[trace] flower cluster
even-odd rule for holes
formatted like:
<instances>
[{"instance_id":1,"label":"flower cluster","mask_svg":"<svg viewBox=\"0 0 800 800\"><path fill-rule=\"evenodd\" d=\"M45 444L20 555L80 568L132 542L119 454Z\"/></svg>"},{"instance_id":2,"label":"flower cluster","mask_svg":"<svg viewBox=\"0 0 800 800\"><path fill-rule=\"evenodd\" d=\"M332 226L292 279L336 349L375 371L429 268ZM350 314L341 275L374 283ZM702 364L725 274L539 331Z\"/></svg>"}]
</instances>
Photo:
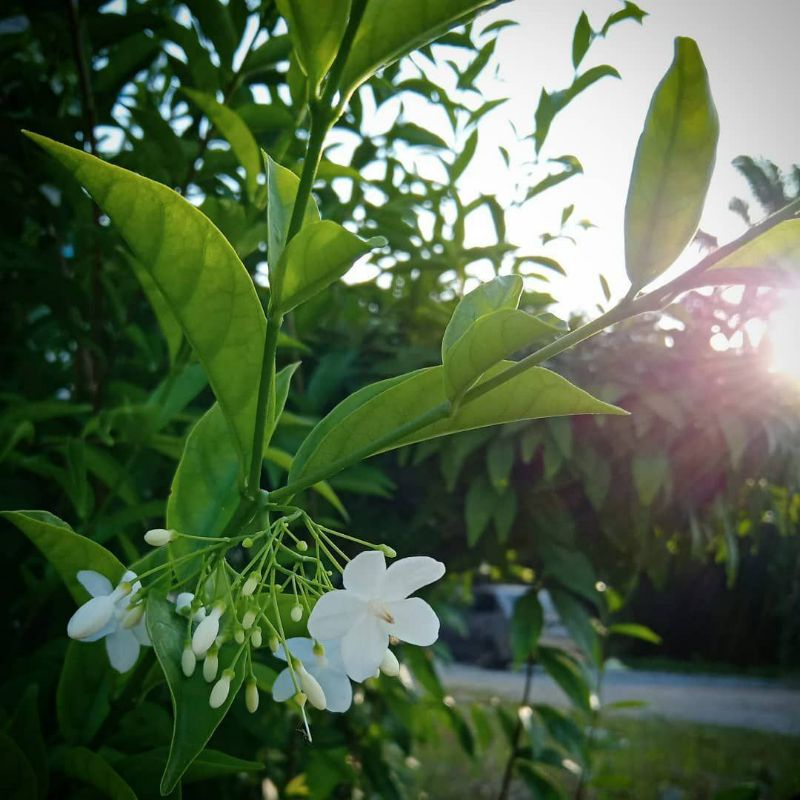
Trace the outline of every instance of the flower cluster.
<instances>
[{"instance_id":1,"label":"flower cluster","mask_svg":"<svg viewBox=\"0 0 800 800\"><path fill-rule=\"evenodd\" d=\"M148 530L144 540L153 547L165 547L166 559L140 577L168 570L176 615L186 620L179 666L186 678L210 683L209 703L212 708L228 708L233 687L245 686L245 704L252 713L259 707L259 691L254 668L257 650L267 643L274 657L286 664L272 685L272 697L279 702L292 701L302 714L307 732L306 703L317 709L343 713L351 706L353 695L351 681L362 682L381 673L396 677L401 667L389 644L399 642L428 646L438 638L439 620L427 602L411 594L444 576L445 565L429 557L401 558L387 568L386 557L396 556L388 545L376 545L320 525L299 509L290 509L266 527L229 537L200 537L165 529ZM84 570L77 577L92 597L69 619L68 634L81 642L104 638L113 668L124 673L136 663L140 646L150 644L145 627L144 600L149 590L132 571L127 571L115 589L107 577ZM355 543L369 548L350 560L337 540ZM189 546L175 552L166 546L183 538ZM305 618L309 636L287 635L296 632ZM341 589L334 585L334 570L341 573ZM299 525L305 530L302 537L296 532Z\"/></svg>"}]
</instances>

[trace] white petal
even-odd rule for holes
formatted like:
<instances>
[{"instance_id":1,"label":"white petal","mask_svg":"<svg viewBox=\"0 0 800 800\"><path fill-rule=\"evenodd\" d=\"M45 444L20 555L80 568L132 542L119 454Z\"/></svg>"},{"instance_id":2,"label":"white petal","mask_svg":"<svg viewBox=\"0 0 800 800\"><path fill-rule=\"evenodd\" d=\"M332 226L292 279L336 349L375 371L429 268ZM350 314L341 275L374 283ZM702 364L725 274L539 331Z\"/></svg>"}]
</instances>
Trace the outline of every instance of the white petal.
<instances>
[{"instance_id":1,"label":"white petal","mask_svg":"<svg viewBox=\"0 0 800 800\"><path fill-rule=\"evenodd\" d=\"M133 667L138 657L140 645L138 640L131 630L120 628L106 638L105 644L111 666L120 673L125 673Z\"/></svg>"},{"instance_id":2,"label":"white petal","mask_svg":"<svg viewBox=\"0 0 800 800\"><path fill-rule=\"evenodd\" d=\"M385 577L381 597L386 600L398 600L406 598L422 587L427 585L441 578L445 572L445 565L441 562L426 556L415 556L401 559L392 564L388 569Z\"/></svg>"},{"instance_id":3,"label":"white petal","mask_svg":"<svg viewBox=\"0 0 800 800\"><path fill-rule=\"evenodd\" d=\"M385 557L381 551L364 551L358 555L346 565L343 574L343 584L346 589L356 593L367 599L371 599L381 595L381 590L386 572Z\"/></svg>"},{"instance_id":4,"label":"white petal","mask_svg":"<svg viewBox=\"0 0 800 800\"><path fill-rule=\"evenodd\" d=\"M201 621L194 633L192 639L192 648L197 657L203 657L214 642L219 632L219 617L215 615L209 615Z\"/></svg>"},{"instance_id":5,"label":"white petal","mask_svg":"<svg viewBox=\"0 0 800 800\"><path fill-rule=\"evenodd\" d=\"M389 632L400 640L414 645L427 646L433 644L439 636L439 622L438 618L430 606L423 600L419 598L410 598L386 603L385 608L395 621L388 625Z\"/></svg>"},{"instance_id":6,"label":"white petal","mask_svg":"<svg viewBox=\"0 0 800 800\"><path fill-rule=\"evenodd\" d=\"M175 599L175 606L176 612L180 613L188 610L194 598L194 593L188 592L180 592Z\"/></svg>"},{"instance_id":7,"label":"white petal","mask_svg":"<svg viewBox=\"0 0 800 800\"><path fill-rule=\"evenodd\" d=\"M277 702L283 702L291 698L296 694L296 690L292 681L290 672L288 667L279 673L272 687L272 693L273 699Z\"/></svg>"},{"instance_id":8,"label":"white petal","mask_svg":"<svg viewBox=\"0 0 800 800\"><path fill-rule=\"evenodd\" d=\"M116 618L112 617L112 619L101 629L96 633L82 638L79 640L86 643L90 643L96 641L109 635L115 631L120 624Z\"/></svg>"},{"instance_id":9,"label":"white petal","mask_svg":"<svg viewBox=\"0 0 800 800\"><path fill-rule=\"evenodd\" d=\"M363 618L366 612L366 603L357 595L351 592L342 590L335 590L325 594L318 600L311 613L308 622L308 631L313 638L320 640L341 638L355 625Z\"/></svg>"},{"instance_id":10,"label":"white petal","mask_svg":"<svg viewBox=\"0 0 800 800\"><path fill-rule=\"evenodd\" d=\"M141 620L131 629L140 645L145 646L153 646L146 627L146 615L141 618Z\"/></svg>"},{"instance_id":11,"label":"white petal","mask_svg":"<svg viewBox=\"0 0 800 800\"><path fill-rule=\"evenodd\" d=\"M389 636L385 624L375 616L370 614L365 617L362 622L342 638L341 645L342 658L348 675L355 681L360 682L375 675L389 645Z\"/></svg>"},{"instance_id":12,"label":"white petal","mask_svg":"<svg viewBox=\"0 0 800 800\"><path fill-rule=\"evenodd\" d=\"M91 599L78 608L68 622L67 631L70 638L81 640L98 633L101 629L105 628L112 619L115 608L114 602L110 596L98 596Z\"/></svg>"},{"instance_id":13,"label":"white petal","mask_svg":"<svg viewBox=\"0 0 800 800\"><path fill-rule=\"evenodd\" d=\"M286 643L291 654L296 658L305 663L311 663L314 658L313 650L314 642L312 639L305 637L293 637L286 640ZM275 656L282 660L286 660L284 648L280 645Z\"/></svg>"},{"instance_id":14,"label":"white petal","mask_svg":"<svg viewBox=\"0 0 800 800\"><path fill-rule=\"evenodd\" d=\"M133 585L137 576L137 574L131 570L126 570L121 579L120 584L125 582L130 583Z\"/></svg>"},{"instance_id":15,"label":"white petal","mask_svg":"<svg viewBox=\"0 0 800 800\"><path fill-rule=\"evenodd\" d=\"M112 585L108 578L97 572L92 570L82 570L77 573L77 579L87 592L93 597L108 595L113 591Z\"/></svg>"},{"instance_id":16,"label":"white petal","mask_svg":"<svg viewBox=\"0 0 800 800\"><path fill-rule=\"evenodd\" d=\"M322 669L313 669L309 668L309 672L317 679L325 695L328 711L341 713L348 710L352 702L352 686L347 676L344 672L327 667Z\"/></svg>"}]
</instances>

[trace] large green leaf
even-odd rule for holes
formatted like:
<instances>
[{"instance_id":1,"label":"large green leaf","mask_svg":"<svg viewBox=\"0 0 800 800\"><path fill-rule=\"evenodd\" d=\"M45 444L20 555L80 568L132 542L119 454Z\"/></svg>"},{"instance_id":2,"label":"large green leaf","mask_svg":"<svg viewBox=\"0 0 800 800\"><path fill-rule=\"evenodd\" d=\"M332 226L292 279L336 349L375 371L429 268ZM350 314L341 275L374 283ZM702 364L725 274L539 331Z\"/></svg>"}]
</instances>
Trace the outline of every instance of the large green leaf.
<instances>
[{"instance_id":1,"label":"large green leaf","mask_svg":"<svg viewBox=\"0 0 800 800\"><path fill-rule=\"evenodd\" d=\"M341 460L361 452L391 432L446 402L442 367L430 367L365 387L342 402L311 431L296 454L289 480L293 482L324 471ZM461 406L452 416L427 426L390 445L387 449L460 431L519 420L562 415L603 413L624 414L622 410L598 400L560 376L544 368L534 367L517 375L473 401ZM513 366L512 362L502 362L484 373L484 381Z\"/></svg>"},{"instance_id":2,"label":"large green leaf","mask_svg":"<svg viewBox=\"0 0 800 800\"><path fill-rule=\"evenodd\" d=\"M266 323L252 280L231 246L213 224L196 208L168 187L107 163L93 156L30 132L30 137L60 161L83 184L116 226L131 249L148 271L163 294L205 369L211 386L234 434L238 453L246 465L250 459Z\"/></svg>"},{"instance_id":3,"label":"large green leaf","mask_svg":"<svg viewBox=\"0 0 800 800\"><path fill-rule=\"evenodd\" d=\"M714 165L719 126L705 67L696 43L691 39L679 37L675 42L675 59L654 93L636 151L625 210L625 239L626 269L634 288L638 289L650 282L671 265L691 239L697 229Z\"/></svg>"},{"instance_id":4,"label":"large green leaf","mask_svg":"<svg viewBox=\"0 0 800 800\"><path fill-rule=\"evenodd\" d=\"M67 742L75 744L88 743L95 735L106 719L111 707L111 696L116 677L109 664L103 640L91 643L70 641L59 679L56 696L56 708L59 730Z\"/></svg>"},{"instance_id":5,"label":"large green leaf","mask_svg":"<svg viewBox=\"0 0 800 800\"><path fill-rule=\"evenodd\" d=\"M538 658L543 667L575 705L587 712L591 711L590 689L586 676L580 665L568 653L556 648L541 646L538 651Z\"/></svg>"},{"instance_id":6,"label":"large green leaf","mask_svg":"<svg viewBox=\"0 0 800 800\"><path fill-rule=\"evenodd\" d=\"M495 0L380 0L380 2L368 2L345 65L340 87L346 97L380 68L393 62L403 55L426 44L457 25L466 23L480 11L492 5Z\"/></svg>"},{"instance_id":7,"label":"large green leaf","mask_svg":"<svg viewBox=\"0 0 800 800\"><path fill-rule=\"evenodd\" d=\"M5 511L0 514L18 528L34 544L57 571L76 602L83 603L89 599L89 595L77 580L77 573L81 570L94 570L105 576L113 583L120 580L125 570L124 566L114 555L99 544L73 531L69 525L57 517L45 511Z\"/></svg>"},{"instance_id":8,"label":"large green leaf","mask_svg":"<svg viewBox=\"0 0 800 800\"><path fill-rule=\"evenodd\" d=\"M223 137L228 141L235 156L245 171L247 196L252 200L255 198L258 187L258 178L262 165L259 146L247 125L235 111L217 102L213 96L199 91L183 88L183 93L199 107Z\"/></svg>"},{"instance_id":9,"label":"large green leaf","mask_svg":"<svg viewBox=\"0 0 800 800\"><path fill-rule=\"evenodd\" d=\"M366 241L348 231L336 222L326 220L307 224L292 240L283 252L277 274L282 276L281 284L272 287L279 300L279 313L286 313L326 288L344 274L356 260L370 251L373 246L378 246L382 241Z\"/></svg>"},{"instance_id":10,"label":"large green leaf","mask_svg":"<svg viewBox=\"0 0 800 800\"><path fill-rule=\"evenodd\" d=\"M527 593L518 599L514 605L510 629L511 647L514 661L518 664L535 655L544 622L544 612L535 589L530 589Z\"/></svg>"},{"instance_id":11,"label":"large green leaf","mask_svg":"<svg viewBox=\"0 0 800 800\"><path fill-rule=\"evenodd\" d=\"M478 318L467 330L443 355L444 376L446 395L451 402L460 398L487 369L522 348L545 336L559 334L558 330L541 320L515 308L502 308Z\"/></svg>"},{"instance_id":12,"label":"large green leaf","mask_svg":"<svg viewBox=\"0 0 800 800\"><path fill-rule=\"evenodd\" d=\"M504 308L517 309L523 287L523 280L518 274L498 277L477 287L460 300L444 332L442 343L442 355L443 361L447 352L467 331L476 320L485 315Z\"/></svg>"},{"instance_id":13,"label":"large green leaf","mask_svg":"<svg viewBox=\"0 0 800 800\"><path fill-rule=\"evenodd\" d=\"M286 20L295 53L303 72L307 75L312 95L316 96L319 84L330 68L338 50L347 22L350 4L349 0L278 0L278 8Z\"/></svg>"},{"instance_id":14,"label":"large green leaf","mask_svg":"<svg viewBox=\"0 0 800 800\"><path fill-rule=\"evenodd\" d=\"M69 747L57 750L55 761L57 766L63 773L95 788L102 796L115 800L137 800L137 796L131 788L109 763L99 754L84 747Z\"/></svg>"},{"instance_id":15,"label":"large green leaf","mask_svg":"<svg viewBox=\"0 0 800 800\"><path fill-rule=\"evenodd\" d=\"M759 273L773 273L777 275L791 275L800 276L800 219L796 218L781 222L720 260L705 275L714 280L716 270L753 270L757 277Z\"/></svg>"},{"instance_id":16,"label":"large green leaf","mask_svg":"<svg viewBox=\"0 0 800 800\"><path fill-rule=\"evenodd\" d=\"M204 679L199 669L188 679L181 670L181 660L186 634L186 620L175 614L175 605L151 592L147 601L147 627L159 662L166 678L172 701L174 717L174 729L168 758L161 781L162 795L172 791L195 758L200 754L233 702L243 681L245 673L244 657L238 660L227 700L220 708L212 709L209 704L211 686ZM236 649L233 644L220 649L220 673L231 665Z\"/></svg>"}]
</instances>

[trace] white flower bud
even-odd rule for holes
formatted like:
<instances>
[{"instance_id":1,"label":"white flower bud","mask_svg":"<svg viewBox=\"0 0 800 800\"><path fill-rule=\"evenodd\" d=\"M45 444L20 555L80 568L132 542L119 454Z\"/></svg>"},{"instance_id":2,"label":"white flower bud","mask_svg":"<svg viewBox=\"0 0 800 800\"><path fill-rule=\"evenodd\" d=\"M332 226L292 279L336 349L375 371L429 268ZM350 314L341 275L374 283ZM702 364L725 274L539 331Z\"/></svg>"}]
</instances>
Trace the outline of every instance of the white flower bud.
<instances>
[{"instance_id":1,"label":"white flower bud","mask_svg":"<svg viewBox=\"0 0 800 800\"><path fill-rule=\"evenodd\" d=\"M209 702L210 708L215 709L221 707L227 699L230 691L230 686L234 674L232 670L225 670L220 678L215 684L211 692Z\"/></svg>"},{"instance_id":2,"label":"white flower bud","mask_svg":"<svg viewBox=\"0 0 800 800\"><path fill-rule=\"evenodd\" d=\"M188 642L182 653L181 662L181 666L183 673L186 677L191 677L195 671L196 665L196 657Z\"/></svg>"},{"instance_id":3,"label":"white flower bud","mask_svg":"<svg viewBox=\"0 0 800 800\"><path fill-rule=\"evenodd\" d=\"M251 574L246 580L242 589L242 596L249 596L253 595L259 584L261 579L260 573L256 571Z\"/></svg>"},{"instance_id":4,"label":"white flower bud","mask_svg":"<svg viewBox=\"0 0 800 800\"><path fill-rule=\"evenodd\" d=\"M208 652L203 663L203 676L206 681L210 683L216 679L218 671L218 652L215 648L211 648Z\"/></svg>"},{"instance_id":5,"label":"white flower bud","mask_svg":"<svg viewBox=\"0 0 800 800\"><path fill-rule=\"evenodd\" d=\"M262 632L260 627L255 627L252 631L250 638L251 645L255 648L260 648L262 645Z\"/></svg>"},{"instance_id":6,"label":"white flower bud","mask_svg":"<svg viewBox=\"0 0 800 800\"><path fill-rule=\"evenodd\" d=\"M387 649L379 668L381 672L390 677L395 677L399 675L400 669L399 661L391 650Z\"/></svg>"},{"instance_id":7,"label":"white flower bud","mask_svg":"<svg viewBox=\"0 0 800 800\"><path fill-rule=\"evenodd\" d=\"M237 627L234 633L234 641L238 644L243 644L245 640L245 630L241 627Z\"/></svg>"},{"instance_id":8,"label":"white flower bud","mask_svg":"<svg viewBox=\"0 0 800 800\"><path fill-rule=\"evenodd\" d=\"M327 706L327 701L323 690L318 682L301 664L297 670L303 692L307 697L312 706L320 710L324 710Z\"/></svg>"},{"instance_id":9,"label":"white flower bud","mask_svg":"<svg viewBox=\"0 0 800 800\"><path fill-rule=\"evenodd\" d=\"M109 623L115 610L115 603L114 592L110 595L94 597L78 608L68 622L67 631L69 637L78 640L84 639L97 633Z\"/></svg>"},{"instance_id":10,"label":"white flower bud","mask_svg":"<svg viewBox=\"0 0 800 800\"><path fill-rule=\"evenodd\" d=\"M251 628L255 622L257 616L257 612L252 609L248 609L245 613L242 620L242 624L243 628L247 630Z\"/></svg>"},{"instance_id":11,"label":"white flower bud","mask_svg":"<svg viewBox=\"0 0 800 800\"><path fill-rule=\"evenodd\" d=\"M193 635L192 642L192 648L196 656L200 657L204 656L215 640L219 632L219 621L225 607L217 605L211 611L198 625Z\"/></svg>"},{"instance_id":12,"label":"white flower bud","mask_svg":"<svg viewBox=\"0 0 800 800\"><path fill-rule=\"evenodd\" d=\"M151 529L145 533L144 538L146 543L154 547L163 547L176 538L176 532L173 530L161 529Z\"/></svg>"},{"instance_id":13,"label":"white flower bud","mask_svg":"<svg viewBox=\"0 0 800 800\"><path fill-rule=\"evenodd\" d=\"M145 612L144 603L141 602L130 607L124 615L121 623L123 628L128 629L135 627L141 620Z\"/></svg>"},{"instance_id":14,"label":"white flower bud","mask_svg":"<svg viewBox=\"0 0 800 800\"><path fill-rule=\"evenodd\" d=\"M255 713L257 711L259 704L259 694L256 682L254 679L249 679L246 686L245 694L245 698L247 710L251 713Z\"/></svg>"},{"instance_id":15,"label":"white flower bud","mask_svg":"<svg viewBox=\"0 0 800 800\"><path fill-rule=\"evenodd\" d=\"M189 616L191 613L192 605L195 595L190 592L183 592L178 594L175 600L175 608L177 613L183 616Z\"/></svg>"},{"instance_id":16,"label":"white flower bud","mask_svg":"<svg viewBox=\"0 0 800 800\"><path fill-rule=\"evenodd\" d=\"M280 645L279 639L275 636L272 636L269 641L269 648L273 654L277 653Z\"/></svg>"},{"instance_id":17,"label":"white flower bud","mask_svg":"<svg viewBox=\"0 0 800 800\"><path fill-rule=\"evenodd\" d=\"M292 621L296 622L300 622L303 617L303 609L300 604L296 604L296 605L292 607L290 614Z\"/></svg>"}]
</instances>

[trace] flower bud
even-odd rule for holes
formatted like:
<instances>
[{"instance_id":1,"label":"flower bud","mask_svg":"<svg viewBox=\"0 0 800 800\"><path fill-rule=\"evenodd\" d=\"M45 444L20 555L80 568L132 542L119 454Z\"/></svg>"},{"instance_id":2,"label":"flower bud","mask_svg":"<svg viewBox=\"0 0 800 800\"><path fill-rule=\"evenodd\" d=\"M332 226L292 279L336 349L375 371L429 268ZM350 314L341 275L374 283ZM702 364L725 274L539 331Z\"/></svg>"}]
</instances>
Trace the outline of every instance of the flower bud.
<instances>
[{"instance_id":1,"label":"flower bud","mask_svg":"<svg viewBox=\"0 0 800 800\"><path fill-rule=\"evenodd\" d=\"M296 702L301 709L305 706L307 700L307 696L301 691L294 695L292 699Z\"/></svg>"},{"instance_id":2,"label":"flower bud","mask_svg":"<svg viewBox=\"0 0 800 800\"><path fill-rule=\"evenodd\" d=\"M378 548L386 557L391 558L395 558L397 554L393 548L386 544L379 544Z\"/></svg>"},{"instance_id":3,"label":"flower bud","mask_svg":"<svg viewBox=\"0 0 800 800\"><path fill-rule=\"evenodd\" d=\"M381 672L390 677L395 677L399 675L400 669L399 661L391 650L387 649L379 668Z\"/></svg>"},{"instance_id":4,"label":"flower bud","mask_svg":"<svg viewBox=\"0 0 800 800\"><path fill-rule=\"evenodd\" d=\"M300 604L297 604L291 609L290 616L293 622L300 622L303 617L303 609Z\"/></svg>"},{"instance_id":5,"label":"flower bud","mask_svg":"<svg viewBox=\"0 0 800 800\"><path fill-rule=\"evenodd\" d=\"M183 673L186 677L191 677L195 671L196 665L196 657L188 641L182 653L181 662L181 666Z\"/></svg>"},{"instance_id":6,"label":"flower bud","mask_svg":"<svg viewBox=\"0 0 800 800\"><path fill-rule=\"evenodd\" d=\"M134 605L127 610L122 618L121 624L123 628L128 629L135 627L141 620L145 612L144 603L141 602Z\"/></svg>"},{"instance_id":7,"label":"flower bud","mask_svg":"<svg viewBox=\"0 0 800 800\"><path fill-rule=\"evenodd\" d=\"M242 546L246 549L249 549L253 547L254 541L251 537L246 537L242 542Z\"/></svg>"},{"instance_id":8,"label":"flower bud","mask_svg":"<svg viewBox=\"0 0 800 800\"><path fill-rule=\"evenodd\" d=\"M151 529L145 533L144 538L146 543L154 547L163 547L176 538L176 532L173 530L161 529Z\"/></svg>"},{"instance_id":9,"label":"flower bud","mask_svg":"<svg viewBox=\"0 0 800 800\"><path fill-rule=\"evenodd\" d=\"M234 675L233 670L225 670L220 678L215 684L211 692L209 702L210 708L215 709L221 707L227 699L230 691L231 682Z\"/></svg>"},{"instance_id":10,"label":"flower bud","mask_svg":"<svg viewBox=\"0 0 800 800\"><path fill-rule=\"evenodd\" d=\"M261 579L260 573L256 571L251 574L246 580L242 589L242 596L249 596L253 595L259 584Z\"/></svg>"},{"instance_id":11,"label":"flower bud","mask_svg":"<svg viewBox=\"0 0 800 800\"><path fill-rule=\"evenodd\" d=\"M251 633L250 640L252 647L256 648L260 648L262 645L262 632L260 627L256 626Z\"/></svg>"},{"instance_id":12,"label":"flower bud","mask_svg":"<svg viewBox=\"0 0 800 800\"><path fill-rule=\"evenodd\" d=\"M257 711L259 704L259 693L255 679L251 678L247 681L245 692L245 698L247 710L251 713L255 713Z\"/></svg>"},{"instance_id":13,"label":"flower bud","mask_svg":"<svg viewBox=\"0 0 800 800\"><path fill-rule=\"evenodd\" d=\"M78 640L85 639L101 631L110 621L115 610L115 601L113 595L100 596L92 598L77 609L68 622L67 631L69 637Z\"/></svg>"},{"instance_id":14,"label":"flower bud","mask_svg":"<svg viewBox=\"0 0 800 800\"><path fill-rule=\"evenodd\" d=\"M301 686L311 705L320 710L325 710L327 703L324 692L318 682L301 664L297 671L300 681Z\"/></svg>"},{"instance_id":15,"label":"flower bud","mask_svg":"<svg viewBox=\"0 0 800 800\"><path fill-rule=\"evenodd\" d=\"M298 541L296 546L298 551L301 552L306 552L308 549L308 545L305 541L301 540L299 541Z\"/></svg>"},{"instance_id":16,"label":"flower bud","mask_svg":"<svg viewBox=\"0 0 800 800\"><path fill-rule=\"evenodd\" d=\"M248 609L245 613L242 619L242 627L246 630L251 628L255 622L257 616L257 612L253 609Z\"/></svg>"},{"instance_id":17,"label":"flower bud","mask_svg":"<svg viewBox=\"0 0 800 800\"><path fill-rule=\"evenodd\" d=\"M273 654L277 653L280 645L279 639L275 636L272 636L269 641L269 648Z\"/></svg>"},{"instance_id":18,"label":"flower bud","mask_svg":"<svg viewBox=\"0 0 800 800\"><path fill-rule=\"evenodd\" d=\"M234 641L238 644L243 644L245 640L245 632L243 627L239 626L235 629L234 636Z\"/></svg>"},{"instance_id":19,"label":"flower bud","mask_svg":"<svg viewBox=\"0 0 800 800\"><path fill-rule=\"evenodd\" d=\"M216 679L218 671L218 652L215 648L211 648L207 653L203 665L203 676L207 683L211 683Z\"/></svg>"},{"instance_id":20,"label":"flower bud","mask_svg":"<svg viewBox=\"0 0 800 800\"><path fill-rule=\"evenodd\" d=\"M195 595L190 592L182 592L177 595L175 602L175 610L179 615L187 617L191 615L192 609L192 605Z\"/></svg>"},{"instance_id":21,"label":"flower bud","mask_svg":"<svg viewBox=\"0 0 800 800\"><path fill-rule=\"evenodd\" d=\"M199 624L194 633L192 640L192 648L196 656L200 657L204 656L215 640L219 631L219 620L224 610L224 606L217 605L211 611Z\"/></svg>"}]
</instances>

